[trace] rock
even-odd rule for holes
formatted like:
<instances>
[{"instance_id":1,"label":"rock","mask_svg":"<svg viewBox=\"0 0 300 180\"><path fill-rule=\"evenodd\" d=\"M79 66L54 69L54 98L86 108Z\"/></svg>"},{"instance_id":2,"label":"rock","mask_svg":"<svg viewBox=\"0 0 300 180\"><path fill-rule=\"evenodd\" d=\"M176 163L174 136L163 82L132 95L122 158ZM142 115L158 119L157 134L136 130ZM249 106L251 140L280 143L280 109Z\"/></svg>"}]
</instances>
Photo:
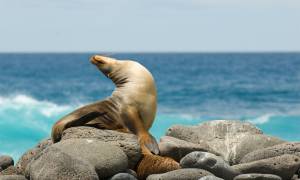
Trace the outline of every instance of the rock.
<instances>
[{"instance_id":1,"label":"rock","mask_svg":"<svg viewBox=\"0 0 300 180\"><path fill-rule=\"evenodd\" d=\"M12 157L6 155L2 155L1 157L0 155L0 167L3 171L4 170L10 166L13 166L14 165L14 161Z\"/></svg>"},{"instance_id":2,"label":"rock","mask_svg":"<svg viewBox=\"0 0 300 180\"><path fill-rule=\"evenodd\" d=\"M126 170L128 166L128 160L126 155L119 147L111 145L102 141L99 141L95 139L71 139L62 141L51 146L57 148L68 154L81 159L88 162L95 167L95 169L100 178L109 177L117 173L122 172Z\"/></svg>"},{"instance_id":3,"label":"rock","mask_svg":"<svg viewBox=\"0 0 300 180\"><path fill-rule=\"evenodd\" d=\"M295 175L290 179L293 180L300 180L298 176L299 175Z\"/></svg>"},{"instance_id":4,"label":"rock","mask_svg":"<svg viewBox=\"0 0 300 180\"><path fill-rule=\"evenodd\" d=\"M213 175L209 172L201 169L197 169L192 168L188 169L180 169L176 170L161 174L155 174L148 176L146 180L197 180L202 177L209 175Z\"/></svg>"},{"instance_id":5,"label":"rock","mask_svg":"<svg viewBox=\"0 0 300 180\"><path fill-rule=\"evenodd\" d=\"M97 180L99 179L96 172L94 167L90 164L82 159L76 158L70 155L55 147L49 147L40 154L40 156L35 158L35 160L31 161L27 167L25 172L31 175L28 178L32 180L49 179L53 179L62 180L66 179L71 180L81 179L90 180Z\"/></svg>"},{"instance_id":6,"label":"rock","mask_svg":"<svg viewBox=\"0 0 300 180\"><path fill-rule=\"evenodd\" d=\"M248 143L247 147L248 146L256 146L255 142L256 143L260 144L260 142L255 141L255 135L260 138L265 135L262 135L262 131L255 127L255 126L248 122L229 120L217 120L205 122L196 126L186 126L176 125L169 128L166 134L167 136L171 136L179 139L198 144L207 143L213 150L217 152L228 162L235 162L235 158L237 153L236 149L238 146L242 147L241 141L245 141L243 145ZM285 142L276 138L275 143L271 143L267 141L268 143L263 145L263 147L267 147L268 145L272 145L276 144L276 142L280 143ZM246 153L250 153L244 150L240 156ZM253 136L250 138L244 138L247 136ZM252 142L246 142L250 139L252 139Z\"/></svg>"},{"instance_id":7,"label":"rock","mask_svg":"<svg viewBox=\"0 0 300 180\"><path fill-rule=\"evenodd\" d=\"M206 176L199 179L200 180L225 180L218 177L211 175L207 176Z\"/></svg>"},{"instance_id":8,"label":"rock","mask_svg":"<svg viewBox=\"0 0 300 180\"><path fill-rule=\"evenodd\" d=\"M252 173L254 174L242 174L235 177L234 180L281 180L281 177L277 176L278 175L268 174L258 174Z\"/></svg>"},{"instance_id":9,"label":"rock","mask_svg":"<svg viewBox=\"0 0 300 180\"><path fill-rule=\"evenodd\" d=\"M286 154L286 155L279 156L266 159L264 159L252 162L240 164L231 167L238 171L242 174L253 173L269 174L272 174L280 176L283 180L288 180L292 178L295 173L296 175L296 173L300 166L300 159L298 156Z\"/></svg>"},{"instance_id":10,"label":"rock","mask_svg":"<svg viewBox=\"0 0 300 180\"><path fill-rule=\"evenodd\" d=\"M239 174L239 172L230 167L222 158L213 154L206 152L202 152L197 151L190 153L183 158L181 159L180 163L181 167L186 168L197 168L206 170L214 174L215 175L224 179L232 179Z\"/></svg>"},{"instance_id":11,"label":"rock","mask_svg":"<svg viewBox=\"0 0 300 180\"><path fill-rule=\"evenodd\" d=\"M24 177L26 176L20 175L2 175L4 176L0 176L0 180L28 180Z\"/></svg>"},{"instance_id":12,"label":"rock","mask_svg":"<svg viewBox=\"0 0 300 180\"><path fill-rule=\"evenodd\" d=\"M18 168L14 166L11 166L9 167L4 170L0 172L0 175L21 175L21 173Z\"/></svg>"},{"instance_id":13,"label":"rock","mask_svg":"<svg viewBox=\"0 0 300 180\"><path fill-rule=\"evenodd\" d=\"M256 134L254 135L249 135L242 137L236 145L232 147L231 152L230 150L229 156L230 164L239 164L242 158L247 154L253 151L261 149L279 144L284 143L284 141L275 137L260 134Z\"/></svg>"},{"instance_id":14,"label":"rock","mask_svg":"<svg viewBox=\"0 0 300 180\"><path fill-rule=\"evenodd\" d=\"M73 178L81 177L85 177L85 173L91 179L95 179L94 172L95 170L100 178L106 178L111 176L120 172L124 172L127 168L128 164L127 156L119 147L111 145L102 141L99 141L95 139L69 139L67 140L61 141L49 147L45 150L29 164L30 168L29 170L25 170L30 173L30 177L32 178L38 179L43 177L47 179L48 178L54 176L57 178L66 177L66 174L71 174ZM54 160L56 164L54 168ZM82 166L84 163L86 167ZM58 175L54 175L55 172ZM71 162L74 164L73 166ZM42 177L38 176L42 175Z\"/></svg>"},{"instance_id":15,"label":"rock","mask_svg":"<svg viewBox=\"0 0 300 180\"><path fill-rule=\"evenodd\" d=\"M210 152L214 154L219 154L213 150L209 147L209 145L204 142L200 144L197 144L189 142L182 140L169 136L165 136L160 139L159 147L160 151L160 155L170 157L179 162L181 158L182 158L187 154L191 152L196 151Z\"/></svg>"},{"instance_id":16,"label":"rock","mask_svg":"<svg viewBox=\"0 0 300 180\"><path fill-rule=\"evenodd\" d=\"M133 134L127 133L123 133L115 131L109 130L103 130L91 127L79 126L81 127L74 127L66 129L63 133L62 137L62 141L63 141L67 139L75 139L82 138L95 139L109 143L109 144L118 146L124 151L128 158L129 162L129 168L130 168L134 169L137 164L140 160L142 156L141 154L141 150L138 141L137 136Z\"/></svg>"},{"instance_id":17,"label":"rock","mask_svg":"<svg viewBox=\"0 0 300 180\"><path fill-rule=\"evenodd\" d=\"M133 170L131 169L127 169L125 172L134 176L135 177L137 177L137 173Z\"/></svg>"},{"instance_id":18,"label":"rock","mask_svg":"<svg viewBox=\"0 0 300 180\"><path fill-rule=\"evenodd\" d=\"M137 180L136 177L130 174L126 173L119 173L115 175L111 178L108 180Z\"/></svg>"},{"instance_id":19,"label":"rock","mask_svg":"<svg viewBox=\"0 0 300 180\"><path fill-rule=\"evenodd\" d=\"M292 143L288 142L290 143L285 143L261 149L259 149L250 153L249 153L242 158L241 163L245 163L263 159L271 158L272 157L279 156L285 154L291 154L296 155L300 157L300 143Z\"/></svg>"},{"instance_id":20,"label":"rock","mask_svg":"<svg viewBox=\"0 0 300 180\"><path fill-rule=\"evenodd\" d=\"M36 156L40 153L46 148L53 144L51 139L44 139L46 140L42 140L37 146L32 149L28 150L25 154L23 154L16 164L16 166L19 170L22 173L20 174L25 174L25 170L29 162Z\"/></svg>"}]
</instances>

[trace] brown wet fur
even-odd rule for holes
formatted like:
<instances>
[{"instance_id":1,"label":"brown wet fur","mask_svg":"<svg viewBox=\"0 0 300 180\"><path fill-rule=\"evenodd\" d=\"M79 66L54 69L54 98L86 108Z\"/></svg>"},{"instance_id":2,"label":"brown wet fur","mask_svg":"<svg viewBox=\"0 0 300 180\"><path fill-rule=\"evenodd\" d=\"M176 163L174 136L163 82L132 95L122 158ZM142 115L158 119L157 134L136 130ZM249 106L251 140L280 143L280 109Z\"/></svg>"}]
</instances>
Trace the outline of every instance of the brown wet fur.
<instances>
[{"instance_id":1,"label":"brown wet fur","mask_svg":"<svg viewBox=\"0 0 300 180\"><path fill-rule=\"evenodd\" d=\"M167 172L179 169L181 168L178 162L170 158L151 154L145 154L141 161L139 163L136 170L137 171L138 179L143 180L147 178L147 176L151 175L152 174L158 174Z\"/></svg>"}]
</instances>

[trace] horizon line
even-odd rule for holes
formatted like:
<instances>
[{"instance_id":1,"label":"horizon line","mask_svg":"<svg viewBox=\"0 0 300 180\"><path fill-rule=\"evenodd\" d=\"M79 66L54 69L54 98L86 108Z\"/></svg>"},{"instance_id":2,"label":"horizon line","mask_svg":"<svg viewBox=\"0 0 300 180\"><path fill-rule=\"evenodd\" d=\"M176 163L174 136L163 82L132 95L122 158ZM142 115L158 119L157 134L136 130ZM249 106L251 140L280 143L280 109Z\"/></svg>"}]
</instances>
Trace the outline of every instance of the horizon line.
<instances>
[{"instance_id":1,"label":"horizon line","mask_svg":"<svg viewBox=\"0 0 300 180\"><path fill-rule=\"evenodd\" d=\"M252 54L265 54L263 53L281 54L292 53L297 54L295 53L300 53L300 49L299 51L18 51L12 52L14 51L7 52L3 51L2 53L0 50L0 54L91 54L95 54L96 53L105 55L105 54L109 55L109 54L113 55L114 54L247 54L245 53Z\"/></svg>"}]
</instances>

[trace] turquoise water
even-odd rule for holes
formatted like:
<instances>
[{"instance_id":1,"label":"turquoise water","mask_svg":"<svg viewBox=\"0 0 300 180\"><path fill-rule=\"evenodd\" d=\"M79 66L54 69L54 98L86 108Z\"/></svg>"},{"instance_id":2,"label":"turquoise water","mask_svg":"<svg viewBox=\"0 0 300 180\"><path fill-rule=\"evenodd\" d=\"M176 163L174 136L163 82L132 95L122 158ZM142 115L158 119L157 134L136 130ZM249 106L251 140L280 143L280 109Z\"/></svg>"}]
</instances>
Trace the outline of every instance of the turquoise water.
<instances>
[{"instance_id":1,"label":"turquoise water","mask_svg":"<svg viewBox=\"0 0 300 180\"><path fill-rule=\"evenodd\" d=\"M168 127L175 124L193 125L204 121L216 119L236 119L253 122L267 134L278 136L287 140L300 141L300 54L295 53L255 54L214 54L210 54L113 54L112 56L117 58L136 59L152 72L157 84L159 105L156 119L151 130L152 134L158 139L163 135ZM114 90L114 85L93 66L89 63L88 59L91 54L0 54L0 154L10 154L16 159L29 148L33 146L40 140L49 136L53 123L67 113L82 105L107 97Z\"/></svg>"}]
</instances>

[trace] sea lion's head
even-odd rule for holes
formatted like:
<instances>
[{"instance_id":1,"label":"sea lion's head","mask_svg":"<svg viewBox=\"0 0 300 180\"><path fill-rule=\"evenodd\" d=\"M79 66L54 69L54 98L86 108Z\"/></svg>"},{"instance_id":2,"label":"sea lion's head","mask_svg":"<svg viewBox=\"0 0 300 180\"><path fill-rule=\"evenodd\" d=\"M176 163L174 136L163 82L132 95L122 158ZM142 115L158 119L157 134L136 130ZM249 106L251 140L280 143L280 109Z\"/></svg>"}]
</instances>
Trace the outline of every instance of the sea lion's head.
<instances>
[{"instance_id":1,"label":"sea lion's head","mask_svg":"<svg viewBox=\"0 0 300 180\"><path fill-rule=\"evenodd\" d=\"M118 66L118 64L117 60L112 58L98 55L95 55L90 58L90 62L96 66L102 73L108 77L112 73L115 68L116 70L116 66Z\"/></svg>"},{"instance_id":2,"label":"sea lion's head","mask_svg":"<svg viewBox=\"0 0 300 180\"><path fill-rule=\"evenodd\" d=\"M113 81L117 86L129 82L134 82L137 84L142 84L140 83L149 84L153 84L154 81L152 76L150 72L143 66L139 63L135 61L129 60L119 60L112 58L100 55L95 55L90 58L91 63L95 65L102 73Z\"/></svg>"}]
</instances>

